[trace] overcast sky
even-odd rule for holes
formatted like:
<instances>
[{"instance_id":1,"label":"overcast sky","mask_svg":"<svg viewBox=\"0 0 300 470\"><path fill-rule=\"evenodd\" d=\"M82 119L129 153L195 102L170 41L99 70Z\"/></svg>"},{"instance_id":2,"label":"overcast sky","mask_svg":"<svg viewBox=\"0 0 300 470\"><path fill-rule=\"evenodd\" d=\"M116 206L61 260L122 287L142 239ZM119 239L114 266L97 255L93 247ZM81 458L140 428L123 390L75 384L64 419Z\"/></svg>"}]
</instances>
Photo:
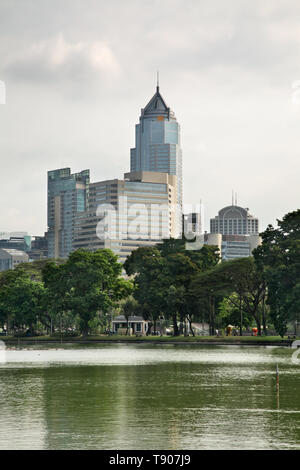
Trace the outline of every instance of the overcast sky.
<instances>
[{"instance_id":1,"label":"overcast sky","mask_svg":"<svg viewBox=\"0 0 300 470\"><path fill-rule=\"evenodd\" d=\"M203 200L207 230L210 217L214 217L222 207L231 203L231 189L238 193L238 203L260 219L260 230L288 212L299 208L300 96L300 0L108 0L0 0L0 79L6 83L6 105L0 105L0 146L1 168L0 203L0 231L24 230L35 236L46 231L47 170L70 166L73 172L90 168L92 182L121 177L129 169L129 149L134 146L134 127L143 108L155 92L157 68L160 72L160 90L166 102L174 111L181 126L184 184L184 202L190 204Z\"/></svg>"}]
</instances>

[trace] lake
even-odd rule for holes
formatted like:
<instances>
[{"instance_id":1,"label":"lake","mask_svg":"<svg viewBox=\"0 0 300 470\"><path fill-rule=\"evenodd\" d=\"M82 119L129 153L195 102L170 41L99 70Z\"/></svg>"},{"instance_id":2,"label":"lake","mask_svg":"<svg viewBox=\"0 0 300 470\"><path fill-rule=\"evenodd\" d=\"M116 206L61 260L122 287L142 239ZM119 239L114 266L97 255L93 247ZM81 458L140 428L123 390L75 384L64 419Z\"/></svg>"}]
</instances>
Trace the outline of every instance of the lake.
<instances>
[{"instance_id":1,"label":"lake","mask_svg":"<svg viewBox=\"0 0 300 470\"><path fill-rule=\"evenodd\" d=\"M37 344L24 348L6 349L6 362L0 364L0 449L154 449L158 450L219 449L300 449L300 364L293 364L291 360L292 349L275 347L202 345L106 344L75 344L43 345ZM280 374L279 392L276 388L276 363Z\"/></svg>"}]
</instances>

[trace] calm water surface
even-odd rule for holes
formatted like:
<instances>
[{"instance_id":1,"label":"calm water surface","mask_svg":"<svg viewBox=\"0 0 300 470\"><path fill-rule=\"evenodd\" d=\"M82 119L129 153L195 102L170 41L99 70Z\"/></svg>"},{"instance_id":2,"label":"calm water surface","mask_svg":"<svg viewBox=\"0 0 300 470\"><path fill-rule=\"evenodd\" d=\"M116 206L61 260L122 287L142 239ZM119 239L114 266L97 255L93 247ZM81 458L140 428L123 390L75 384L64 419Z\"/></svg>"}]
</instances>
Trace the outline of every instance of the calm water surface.
<instances>
[{"instance_id":1,"label":"calm water surface","mask_svg":"<svg viewBox=\"0 0 300 470\"><path fill-rule=\"evenodd\" d=\"M41 345L6 351L6 363L0 364L0 449L235 449L300 449L300 366L291 362L292 349L267 347L176 345L67 345ZM277 394L275 370L277 362L280 370L280 390Z\"/></svg>"}]
</instances>

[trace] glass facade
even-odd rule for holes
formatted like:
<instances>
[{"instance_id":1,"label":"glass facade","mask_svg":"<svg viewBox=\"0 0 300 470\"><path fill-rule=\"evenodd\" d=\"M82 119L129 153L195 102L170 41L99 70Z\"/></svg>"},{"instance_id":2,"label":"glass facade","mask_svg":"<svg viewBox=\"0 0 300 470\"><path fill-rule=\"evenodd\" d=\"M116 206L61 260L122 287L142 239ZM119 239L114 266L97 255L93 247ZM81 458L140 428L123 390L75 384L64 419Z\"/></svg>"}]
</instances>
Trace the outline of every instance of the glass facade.
<instances>
[{"instance_id":1,"label":"glass facade","mask_svg":"<svg viewBox=\"0 0 300 470\"><path fill-rule=\"evenodd\" d=\"M75 216L78 212L82 212L86 210L87 204L88 188L90 175L89 170L85 170L79 173L71 174L70 168L48 171L48 257L55 258L60 257L65 258L73 249L74 225Z\"/></svg>"},{"instance_id":2,"label":"glass facade","mask_svg":"<svg viewBox=\"0 0 300 470\"><path fill-rule=\"evenodd\" d=\"M166 183L137 180L135 173L130 181L128 173L124 180L110 180L90 184L89 189L88 210L82 213L77 213L75 224L74 240L73 249L82 248L93 250L103 248L111 248L119 257L120 261L124 262L126 258L132 251L140 246L152 246L163 238L170 238L172 231L172 215L169 209L171 195L174 188L167 183L169 176L162 175ZM115 207L115 214L108 224L104 213L98 211L101 204Z\"/></svg>"},{"instance_id":3,"label":"glass facade","mask_svg":"<svg viewBox=\"0 0 300 470\"><path fill-rule=\"evenodd\" d=\"M146 171L166 173L177 176L177 203L179 207L177 216L178 234L182 233L181 232L182 202L182 154L180 138L180 126L176 119L175 114L168 108L159 92L158 86L156 93L145 108L141 111L140 122L136 125L135 140L135 148L131 149L131 172Z\"/></svg>"}]
</instances>

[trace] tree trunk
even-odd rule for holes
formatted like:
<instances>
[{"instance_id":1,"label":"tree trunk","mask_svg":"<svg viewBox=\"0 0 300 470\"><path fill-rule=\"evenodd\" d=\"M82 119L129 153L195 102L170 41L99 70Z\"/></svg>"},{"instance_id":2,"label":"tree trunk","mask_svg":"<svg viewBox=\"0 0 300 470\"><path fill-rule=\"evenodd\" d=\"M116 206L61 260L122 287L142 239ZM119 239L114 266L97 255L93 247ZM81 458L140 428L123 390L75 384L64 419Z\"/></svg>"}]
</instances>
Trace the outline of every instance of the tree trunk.
<instances>
[{"instance_id":1,"label":"tree trunk","mask_svg":"<svg viewBox=\"0 0 300 470\"><path fill-rule=\"evenodd\" d=\"M209 325L210 335L213 336L215 332L214 321L215 311L214 313L215 305L215 301L214 297L210 296L209 297Z\"/></svg>"},{"instance_id":2,"label":"tree trunk","mask_svg":"<svg viewBox=\"0 0 300 470\"><path fill-rule=\"evenodd\" d=\"M192 332L192 336L196 337L195 336L195 335L194 331L192 327L192 321L189 315L188 318L190 330Z\"/></svg>"},{"instance_id":3,"label":"tree trunk","mask_svg":"<svg viewBox=\"0 0 300 470\"><path fill-rule=\"evenodd\" d=\"M215 335L215 297L212 297L212 335Z\"/></svg>"},{"instance_id":4,"label":"tree trunk","mask_svg":"<svg viewBox=\"0 0 300 470\"><path fill-rule=\"evenodd\" d=\"M174 332L174 336L179 336L179 332L177 322L177 314L173 314L172 318L173 320L173 326Z\"/></svg>"},{"instance_id":5,"label":"tree trunk","mask_svg":"<svg viewBox=\"0 0 300 470\"><path fill-rule=\"evenodd\" d=\"M240 294L239 299L239 303L240 319L240 336L243 336L242 331L243 321L242 304L242 298Z\"/></svg>"},{"instance_id":6,"label":"tree trunk","mask_svg":"<svg viewBox=\"0 0 300 470\"><path fill-rule=\"evenodd\" d=\"M253 315L256 322L257 327L258 331L258 336L261 336L261 323L260 318L255 315Z\"/></svg>"},{"instance_id":7,"label":"tree trunk","mask_svg":"<svg viewBox=\"0 0 300 470\"><path fill-rule=\"evenodd\" d=\"M152 324L152 322L149 322L148 325L148 327L146 332L146 336L149 336L151 330Z\"/></svg>"},{"instance_id":8,"label":"tree trunk","mask_svg":"<svg viewBox=\"0 0 300 470\"><path fill-rule=\"evenodd\" d=\"M265 307L265 294L263 295L262 304L262 318L263 328L263 332L266 337L267 333L266 322Z\"/></svg>"},{"instance_id":9,"label":"tree trunk","mask_svg":"<svg viewBox=\"0 0 300 470\"><path fill-rule=\"evenodd\" d=\"M82 329L81 333L83 337L88 336L88 334L89 330L87 326L84 326Z\"/></svg>"},{"instance_id":10,"label":"tree trunk","mask_svg":"<svg viewBox=\"0 0 300 470\"><path fill-rule=\"evenodd\" d=\"M211 324L211 297L210 295L208 299L208 303L209 319L209 335L213 334L210 332L212 331Z\"/></svg>"}]
</instances>

